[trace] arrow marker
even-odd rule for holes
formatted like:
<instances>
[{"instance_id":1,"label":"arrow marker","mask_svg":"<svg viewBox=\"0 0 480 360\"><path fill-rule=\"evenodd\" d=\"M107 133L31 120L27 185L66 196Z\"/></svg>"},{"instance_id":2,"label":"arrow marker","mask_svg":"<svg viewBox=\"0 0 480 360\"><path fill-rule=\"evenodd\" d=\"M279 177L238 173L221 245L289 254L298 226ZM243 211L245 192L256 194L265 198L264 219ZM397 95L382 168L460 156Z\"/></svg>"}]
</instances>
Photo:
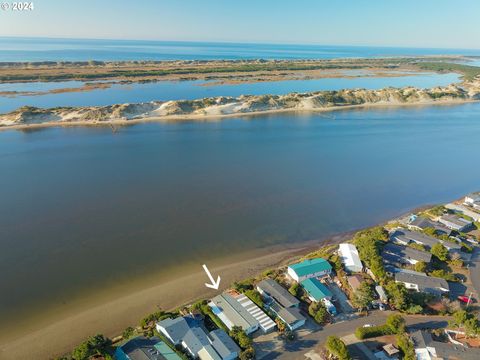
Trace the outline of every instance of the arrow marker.
<instances>
[{"instance_id":1,"label":"arrow marker","mask_svg":"<svg viewBox=\"0 0 480 360\"><path fill-rule=\"evenodd\" d=\"M218 290L221 279L220 276L218 276L216 282L205 264L203 264L203 268L205 271L211 282L212 283L205 283L205 286L213 289Z\"/></svg>"}]
</instances>

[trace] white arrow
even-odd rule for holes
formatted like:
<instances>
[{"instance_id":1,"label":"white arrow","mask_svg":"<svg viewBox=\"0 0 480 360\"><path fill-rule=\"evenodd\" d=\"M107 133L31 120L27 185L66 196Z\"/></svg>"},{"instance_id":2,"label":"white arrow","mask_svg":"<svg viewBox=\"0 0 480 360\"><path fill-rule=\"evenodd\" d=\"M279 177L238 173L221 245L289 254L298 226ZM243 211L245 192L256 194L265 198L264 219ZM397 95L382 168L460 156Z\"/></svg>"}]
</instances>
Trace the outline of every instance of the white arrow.
<instances>
[{"instance_id":1,"label":"white arrow","mask_svg":"<svg viewBox=\"0 0 480 360\"><path fill-rule=\"evenodd\" d=\"M203 264L203 268L205 271L211 282L212 283L205 283L205 286L216 290L220 287L219 286L221 280L220 276L218 276L216 282L215 282L213 277L205 264Z\"/></svg>"}]
</instances>

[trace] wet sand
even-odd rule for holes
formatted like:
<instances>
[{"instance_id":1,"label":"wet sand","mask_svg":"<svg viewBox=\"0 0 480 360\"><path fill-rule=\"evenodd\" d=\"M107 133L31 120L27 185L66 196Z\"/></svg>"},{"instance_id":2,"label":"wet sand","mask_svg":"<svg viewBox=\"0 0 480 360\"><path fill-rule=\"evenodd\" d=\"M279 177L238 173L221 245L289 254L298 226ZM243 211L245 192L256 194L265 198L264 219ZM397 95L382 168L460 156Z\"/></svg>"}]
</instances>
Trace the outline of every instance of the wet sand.
<instances>
[{"instance_id":1,"label":"wet sand","mask_svg":"<svg viewBox=\"0 0 480 360\"><path fill-rule=\"evenodd\" d=\"M352 236L351 232L338 235L326 240L317 240L286 246L279 246L262 249L231 258L222 259L218 265L209 266L212 274L221 276L221 285L218 291L207 289L203 284L208 281L200 263L194 272L176 279L170 279L139 291L132 292L124 291L124 296L105 303L100 300L94 305L81 308L73 307L60 314L50 313L47 318L40 318L35 322L29 323L28 327L10 328L8 332L2 330L0 337L0 359L5 360L13 359L17 360L28 359L51 359L70 351L88 336L100 333L110 337L118 335L128 326L137 325L144 316L160 308L168 310L177 308L183 304L187 304L202 298L209 298L230 286L233 282L257 275L266 269L283 265L298 257L314 250L329 243L336 243L344 241Z\"/></svg>"}]
</instances>

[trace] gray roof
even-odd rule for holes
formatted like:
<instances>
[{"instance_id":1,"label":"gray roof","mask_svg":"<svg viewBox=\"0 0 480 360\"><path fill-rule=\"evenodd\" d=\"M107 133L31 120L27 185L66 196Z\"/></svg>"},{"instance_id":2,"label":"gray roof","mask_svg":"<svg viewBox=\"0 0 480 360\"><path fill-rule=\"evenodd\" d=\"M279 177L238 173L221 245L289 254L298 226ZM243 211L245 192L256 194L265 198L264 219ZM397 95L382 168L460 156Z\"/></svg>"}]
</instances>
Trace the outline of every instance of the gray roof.
<instances>
[{"instance_id":1,"label":"gray roof","mask_svg":"<svg viewBox=\"0 0 480 360\"><path fill-rule=\"evenodd\" d=\"M461 227L467 226L472 224L472 222L457 215L451 214L446 214L448 215L444 215L439 219L442 221L444 221L449 222L458 226Z\"/></svg>"},{"instance_id":2,"label":"gray roof","mask_svg":"<svg viewBox=\"0 0 480 360\"><path fill-rule=\"evenodd\" d=\"M431 253L424 251L418 250L411 247L392 244L393 243L387 243L383 249L383 253L388 253L388 254L396 256L400 258L400 263L404 259L409 259L417 261L422 261L426 263L429 263L431 259Z\"/></svg>"},{"instance_id":3,"label":"gray roof","mask_svg":"<svg viewBox=\"0 0 480 360\"><path fill-rule=\"evenodd\" d=\"M190 350L192 353L196 354L204 347L210 345L207 335L204 330L198 327L193 327L186 333L182 340Z\"/></svg>"},{"instance_id":4,"label":"gray roof","mask_svg":"<svg viewBox=\"0 0 480 360\"><path fill-rule=\"evenodd\" d=\"M251 327L259 326L259 322L249 313L247 309L242 306L237 300L227 293L223 293L211 299L211 301L218 309L222 311L225 316L233 325L243 327L241 328L245 330Z\"/></svg>"},{"instance_id":5,"label":"gray roof","mask_svg":"<svg viewBox=\"0 0 480 360\"><path fill-rule=\"evenodd\" d=\"M154 346L161 341L158 337L147 338L143 336L140 336L130 340L121 346L121 349L125 355L127 355L129 359L134 360L163 360L166 358L161 354L158 351Z\"/></svg>"},{"instance_id":6,"label":"gray roof","mask_svg":"<svg viewBox=\"0 0 480 360\"><path fill-rule=\"evenodd\" d=\"M183 338L190 328L186 320L182 317L175 318L171 318L165 319L157 323L159 325L163 327L169 335L175 344L176 343L183 339Z\"/></svg>"},{"instance_id":7,"label":"gray roof","mask_svg":"<svg viewBox=\"0 0 480 360\"><path fill-rule=\"evenodd\" d=\"M212 340L212 345L216 351L222 358L222 359L228 357L230 354L235 353L240 354L240 348L236 344L225 331L221 329L217 329L210 332L210 337Z\"/></svg>"},{"instance_id":8,"label":"gray roof","mask_svg":"<svg viewBox=\"0 0 480 360\"><path fill-rule=\"evenodd\" d=\"M286 323L289 325L292 325L297 322L306 320L304 316L301 313L299 309L295 307L291 308L287 308L283 307L275 302L273 302L271 306L270 306L273 311Z\"/></svg>"},{"instance_id":9,"label":"gray roof","mask_svg":"<svg viewBox=\"0 0 480 360\"><path fill-rule=\"evenodd\" d=\"M408 243L412 242L419 243L431 248L431 247L439 242L439 239L429 236L419 232L402 229L396 229L390 236L390 240L404 243Z\"/></svg>"},{"instance_id":10,"label":"gray roof","mask_svg":"<svg viewBox=\"0 0 480 360\"><path fill-rule=\"evenodd\" d=\"M293 296L282 286L277 282L271 279L265 279L258 283L256 286L273 298L280 304L284 307L298 306L300 302Z\"/></svg>"},{"instance_id":11,"label":"gray roof","mask_svg":"<svg viewBox=\"0 0 480 360\"><path fill-rule=\"evenodd\" d=\"M438 231L448 234L451 232L448 228L437 222L431 220L427 218L419 216L418 216L408 224L411 226L413 226L421 229L424 230L428 228L433 228Z\"/></svg>"},{"instance_id":12,"label":"gray roof","mask_svg":"<svg viewBox=\"0 0 480 360\"><path fill-rule=\"evenodd\" d=\"M428 332L419 330L411 334L411 338L414 344L415 348L425 348L430 347L435 349L435 353L437 358L453 360L478 360L480 357L480 349L468 348L463 346L457 345L450 343L446 343L433 340L432 335Z\"/></svg>"},{"instance_id":13,"label":"gray roof","mask_svg":"<svg viewBox=\"0 0 480 360\"><path fill-rule=\"evenodd\" d=\"M410 283L418 285L419 291L437 294L443 289L449 290L448 282L444 279L428 276L422 273L414 271L408 270L400 270L395 273L395 281L399 282Z\"/></svg>"}]
</instances>

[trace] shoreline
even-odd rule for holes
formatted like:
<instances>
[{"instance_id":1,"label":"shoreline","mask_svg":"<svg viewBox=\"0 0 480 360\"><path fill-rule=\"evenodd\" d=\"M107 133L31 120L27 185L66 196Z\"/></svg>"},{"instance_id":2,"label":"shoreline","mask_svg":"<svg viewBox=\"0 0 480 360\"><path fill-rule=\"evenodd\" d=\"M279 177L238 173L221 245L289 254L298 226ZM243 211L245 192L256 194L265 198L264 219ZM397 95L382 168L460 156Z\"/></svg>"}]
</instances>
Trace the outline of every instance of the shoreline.
<instances>
[{"instance_id":1,"label":"shoreline","mask_svg":"<svg viewBox=\"0 0 480 360\"><path fill-rule=\"evenodd\" d=\"M334 106L321 108L291 108L273 109L258 111L217 114L195 114L175 115L155 116L142 118L126 119L121 118L103 121L93 121L89 120L73 121L51 121L39 123L26 124L6 125L0 126L0 131L17 130L30 130L59 127L61 128L74 127L113 127L117 126L121 127L138 124L155 122L160 123L172 123L192 121L205 122L214 122L229 118L233 118L238 117L243 118L274 114L287 113L300 113L307 114L332 112L344 110L366 109L373 108L389 108L441 106L445 105L449 106L453 106L480 102L480 99L462 99L454 100L450 99L448 100L436 100L411 103L368 103L353 105Z\"/></svg>"}]
</instances>

